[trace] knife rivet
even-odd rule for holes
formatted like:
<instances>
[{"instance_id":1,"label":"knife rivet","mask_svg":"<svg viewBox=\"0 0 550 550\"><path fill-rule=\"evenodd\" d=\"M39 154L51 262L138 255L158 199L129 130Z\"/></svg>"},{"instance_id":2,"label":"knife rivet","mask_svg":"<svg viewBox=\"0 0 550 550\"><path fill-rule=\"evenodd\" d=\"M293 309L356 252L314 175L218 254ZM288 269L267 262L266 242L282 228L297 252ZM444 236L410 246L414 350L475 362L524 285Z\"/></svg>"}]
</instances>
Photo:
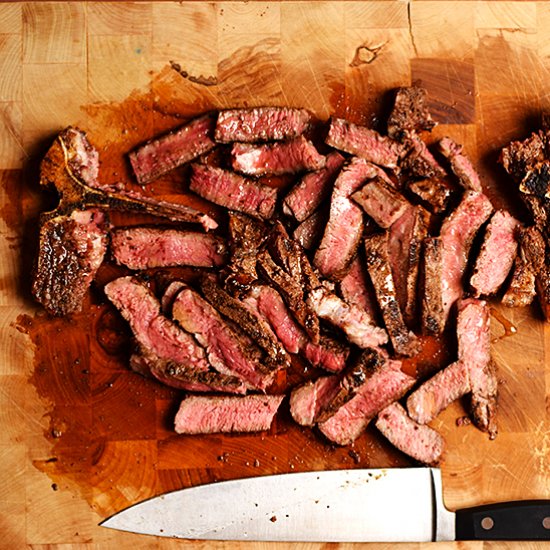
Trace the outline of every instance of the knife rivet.
<instances>
[{"instance_id":1,"label":"knife rivet","mask_svg":"<svg viewBox=\"0 0 550 550\"><path fill-rule=\"evenodd\" d=\"M550 516L546 516L548 517L544 517L542 521L543 528L548 529L550 529Z\"/></svg>"},{"instance_id":2,"label":"knife rivet","mask_svg":"<svg viewBox=\"0 0 550 550\"><path fill-rule=\"evenodd\" d=\"M481 521L481 527L486 530L488 530L492 529L494 525L494 521L491 517L487 516L488 517L484 517Z\"/></svg>"}]
</instances>

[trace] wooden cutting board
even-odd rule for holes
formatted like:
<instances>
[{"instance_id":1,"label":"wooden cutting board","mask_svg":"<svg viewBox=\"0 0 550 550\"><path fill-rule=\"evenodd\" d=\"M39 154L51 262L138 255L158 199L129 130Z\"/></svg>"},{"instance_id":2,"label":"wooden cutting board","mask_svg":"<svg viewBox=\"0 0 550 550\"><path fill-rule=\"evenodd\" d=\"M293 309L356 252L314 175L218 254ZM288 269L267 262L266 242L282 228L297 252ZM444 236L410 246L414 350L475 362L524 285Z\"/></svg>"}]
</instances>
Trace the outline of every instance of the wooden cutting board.
<instances>
[{"instance_id":1,"label":"wooden cutting board","mask_svg":"<svg viewBox=\"0 0 550 550\"><path fill-rule=\"evenodd\" d=\"M163 548L195 546L193 542L177 542L113 532L96 526L104 517L138 501L167 490L216 480L300 470L411 464L371 432L352 449L333 449L309 430L298 430L282 412L269 434L249 436L175 437L169 429L176 395L128 372L124 363L125 333L116 317L93 291L84 313L71 320L48 320L30 298L29 287L38 212L56 202L37 188L37 162L59 130L70 124L80 124L100 150L104 180L116 181L127 177L122 153L141 140L178 123L179 119L211 108L263 104L304 106L323 120L333 113L376 126L388 89L418 81L429 90L432 110L439 124L433 136L452 135L478 165L484 187L495 204L523 215L510 181L495 163L501 146L535 129L541 109L549 107L550 4L539 2L384 2L0 3L0 323L0 548ZM550 367L545 363L550 331L536 306L506 311L495 302L493 313L493 352L501 382L500 434L493 442L470 425L456 426L465 411L458 402L433 422L449 443L443 468L445 502L450 509L503 499L550 498ZM225 548L284 547L276 544L204 543L196 546ZM503 547L499 545L450 544L446 548ZM160 184L156 192L167 193L178 179ZM512 337L505 330L510 324L518 329ZM301 548L322 548L316 544L303 544ZM100 276L110 277L108 266Z\"/></svg>"}]
</instances>

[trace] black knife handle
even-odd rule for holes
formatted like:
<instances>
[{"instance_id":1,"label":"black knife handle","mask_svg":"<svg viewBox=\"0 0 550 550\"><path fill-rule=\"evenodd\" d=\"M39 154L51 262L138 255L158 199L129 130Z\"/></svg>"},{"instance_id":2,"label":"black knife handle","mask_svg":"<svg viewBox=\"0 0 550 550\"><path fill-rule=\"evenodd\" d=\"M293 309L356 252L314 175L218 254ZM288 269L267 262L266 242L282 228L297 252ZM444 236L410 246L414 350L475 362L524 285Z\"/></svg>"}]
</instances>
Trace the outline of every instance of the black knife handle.
<instances>
[{"instance_id":1,"label":"black knife handle","mask_svg":"<svg viewBox=\"0 0 550 550\"><path fill-rule=\"evenodd\" d=\"M527 500L492 504L456 511L456 540L550 540L550 500Z\"/></svg>"}]
</instances>

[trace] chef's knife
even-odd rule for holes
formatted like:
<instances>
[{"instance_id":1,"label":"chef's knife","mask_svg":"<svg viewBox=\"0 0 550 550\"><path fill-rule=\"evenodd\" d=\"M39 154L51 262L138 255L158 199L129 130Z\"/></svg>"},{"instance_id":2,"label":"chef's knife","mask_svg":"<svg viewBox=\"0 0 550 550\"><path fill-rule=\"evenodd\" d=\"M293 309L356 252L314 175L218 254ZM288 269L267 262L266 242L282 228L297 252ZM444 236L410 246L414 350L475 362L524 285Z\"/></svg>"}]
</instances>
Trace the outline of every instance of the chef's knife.
<instances>
[{"instance_id":1,"label":"chef's knife","mask_svg":"<svg viewBox=\"0 0 550 550\"><path fill-rule=\"evenodd\" d=\"M103 522L101 526L138 533L192 539L275 541L380 542L455 540L550 540L550 500L508 502L451 512L443 505L440 469L431 468L408 468L404 469L365 469L296 473L222 482L176 491L144 501L118 513Z\"/></svg>"}]
</instances>

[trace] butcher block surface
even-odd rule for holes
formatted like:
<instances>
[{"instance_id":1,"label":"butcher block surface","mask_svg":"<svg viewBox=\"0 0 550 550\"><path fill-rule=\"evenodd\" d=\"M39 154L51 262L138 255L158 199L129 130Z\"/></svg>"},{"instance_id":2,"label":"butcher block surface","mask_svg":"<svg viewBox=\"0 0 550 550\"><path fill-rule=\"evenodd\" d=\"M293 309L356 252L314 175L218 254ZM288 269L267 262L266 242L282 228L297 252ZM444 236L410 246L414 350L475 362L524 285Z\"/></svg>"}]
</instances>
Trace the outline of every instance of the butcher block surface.
<instances>
[{"instance_id":1,"label":"butcher block surface","mask_svg":"<svg viewBox=\"0 0 550 550\"><path fill-rule=\"evenodd\" d=\"M130 181L123 154L135 145L197 113L219 108L273 104L305 107L323 121L333 114L367 125L376 125L387 104L387 92L394 87L419 83L427 89L436 127L433 138L449 135L463 145L479 169L484 188L493 202L527 221L509 179L496 162L501 146L536 129L541 110L550 108L550 2L449 2L445 1L329 2L249 2L107 3L0 3L0 384L0 548L72 549L105 548L284 548L287 544L219 543L176 541L122 533L98 527L100 520L132 504L166 491L226 479L305 470L413 465L371 429L353 448L332 448L315 432L293 426L285 403L270 432L253 435L176 436L170 427L179 394L140 377L126 368L128 337L124 324L102 296L100 286L114 275L110 266L103 267L82 312L71 319L49 319L30 297L30 276L37 237L38 212L56 205L55 195L38 188L38 163L58 131L71 123L85 129L103 158L102 177L107 182ZM510 311L492 300L493 357L498 367L500 384L499 435L493 442L471 425L460 425L466 411L458 401L432 423L446 437L447 449L442 467L445 503L450 510L505 499L550 498L550 366L545 362L550 343L550 325L543 323L538 305ZM445 543L442 548L542 548L545 543ZM150 193L172 194L180 183L178 173L157 183ZM402 548L423 548L424 544L404 544ZM298 548L323 548L322 544L307 544Z\"/></svg>"}]
</instances>

